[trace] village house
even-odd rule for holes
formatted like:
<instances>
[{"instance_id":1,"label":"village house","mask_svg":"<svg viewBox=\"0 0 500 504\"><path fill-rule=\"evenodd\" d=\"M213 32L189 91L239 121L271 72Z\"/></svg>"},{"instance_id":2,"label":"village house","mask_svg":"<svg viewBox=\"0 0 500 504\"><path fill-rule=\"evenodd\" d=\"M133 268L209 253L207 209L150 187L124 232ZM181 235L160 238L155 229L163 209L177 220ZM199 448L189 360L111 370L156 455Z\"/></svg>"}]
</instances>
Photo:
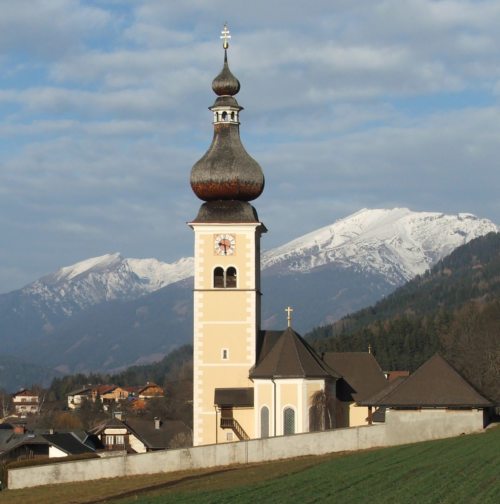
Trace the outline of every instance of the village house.
<instances>
[{"instance_id":1,"label":"village house","mask_svg":"<svg viewBox=\"0 0 500 504\"><path fill-rule=\"evenodd\" d=\"M78 409L82 406L83 402L89 400L95 403L98 399L103 404L103 408L106 412L110 405L117 403L128 398L130 393L127 389L114 385L106 385L88 386L79 388L67 394L67 404L69 409L73 410Z\"/></svg>"},{"instance_id":2,"label":"village house","mask_svg":"<svg viewBox=\"0 0 500 504\"><path fill-rule=\"evenodd\" d=\"M31 390L27 389L22 389L12 395L12 403L16 414L21 415L34 414L38 413L40 406L40 399L38 394Z\"/></svg>"},{"instance_id":3,"label":"village house","mask_svg":"<svg viewBox=\"0 0 500 504\"><path fill-rule=\"evenodd\" d=\"M72 410L79 409L82 405L83 401L86 401L92 398L92 388L89 386L86 387L82 387L71 392L67 394L67 403L68 409Z\"/></svg>"},{"instance_id":4,"label":"village house","mask_svg":"<svg viewBox=\"0 0 500 504\"><path fill-rule=\"evenodd\" d=\"M372 396L360 401L360 405L368 407L370 412L374 411L373 416L375 421L381 422L385 421L385 416L390 412L391 416L398 417L404 421L417 423L425 417L437 423L442 423L455 417L457 422L467 417L477 425L478 430L488 423L491 410L494 405L491 401L483 396L449 363L440 354L435 354L415 371L407 377L401 376L389 382L386 387L380 390Z\"/></svg>"},{"instance_id":5,"label":"village house","mask_svg":"<svg viewBox=\"0 0 500 504\"><path fill-rule=\"evenodd\" d=\"M135 397L139 399L146 400L160 397L164 397L164 392L163 388L156 384L152 382L147 382L146 385L130 387L125 387L125 390L127 390L131 396Z\"/></svg>"},{"instance_id":6,"label":"village house","mask_svg":"<svg viewBox=\"0 0 500 504\"><path fill-rule=\"evenodd\" d=\"M96 435L100 440L106 451L120 451L130 453L142 453L170 448L169 447L176 436L182 434L190 437L190 430L182 421L172 420L163 421L158 418L151 420L138 417L131 417L123 420L116 417L103 422L92 429L90 433Z\"/></svg>"},{"instance_id":7,"label":"village house","mask_svg":"<svg viewBox=\"0 0 500 504\"><path fill-rule=\"evenodd\" d=\"M0 462L5 462L17 460L48 458L60 458L72 455L93 454L95 450L91 443L87 444L74 433L69 432L59 433L36 433L27 431L23 424L1 424L0 433ZM85 435L85 441L89 436Z\"/></svg>"}]
</instances>

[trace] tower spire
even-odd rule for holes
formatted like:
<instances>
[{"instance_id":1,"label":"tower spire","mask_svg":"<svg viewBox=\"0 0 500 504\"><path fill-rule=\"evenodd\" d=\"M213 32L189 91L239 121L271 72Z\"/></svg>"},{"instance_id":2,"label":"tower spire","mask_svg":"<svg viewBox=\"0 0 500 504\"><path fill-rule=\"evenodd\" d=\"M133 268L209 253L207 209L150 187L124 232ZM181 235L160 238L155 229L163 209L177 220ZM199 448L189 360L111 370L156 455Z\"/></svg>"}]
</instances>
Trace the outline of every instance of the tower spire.
<instances>
[{"instance_id":1,"label":"tower spire","mask_svg":"<svg viewBox=\"0 0 500 504\"><path fill-rule=\"evenodd\" d=\"M214 104L210 109L213 113L214 134L211 146L205 154L192 168L190 182L194 193L201 199L207 202L226 201L248 202L257 198L262 192L264 188L264 177L261 167L246 151L241 142L239 131L239 114L243 109L234 97L240 91L240 83L229 69L227 53L231 36L226 22L220 36L223 41L224 61L222 70L215 78L212 83L212 88L217 97Z\"/></svg>"}]
</instances>

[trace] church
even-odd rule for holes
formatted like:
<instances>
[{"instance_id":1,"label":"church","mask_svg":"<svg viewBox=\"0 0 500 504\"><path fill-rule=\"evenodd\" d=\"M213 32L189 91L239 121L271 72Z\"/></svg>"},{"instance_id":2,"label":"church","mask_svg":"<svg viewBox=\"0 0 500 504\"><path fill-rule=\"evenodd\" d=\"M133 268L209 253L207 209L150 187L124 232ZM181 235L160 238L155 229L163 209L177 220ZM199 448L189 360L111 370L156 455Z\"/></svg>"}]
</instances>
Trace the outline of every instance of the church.
<instances>
[{"instance_id":1,"label":"church","mask_svg":"<svg viewBox=\"0 0 500 504\"><path fill-rule=\"evenodd\" d=\"M354 368L362 371L358 380L360 387L356 391L335 368L337 358L333 353L320 357L303 338L294 331L291 322L292 309L288 307L288 327L280 331L262 331L260 325L261 302L260 239L267 230L250 201L256 200L264 190L264 177L261 167L247 152L242 144L239 131L241 107L234 96L240 91L240 83L230 70L228 62L229 32L226 25L222 33L224 56L223 68L212 82L212 89L217 96L212 106L214 134L208 152L192 166L190 182L195 195L203 201L196 218L188 223L194 232L194 312L193 446L307 432L320 429L366 424L368 408L356 406L360 389L366 397L378 391L385 383L385 377L371 353L354 353L342 356L341 363L348 372Z\"/></svg>"}]
</instances>

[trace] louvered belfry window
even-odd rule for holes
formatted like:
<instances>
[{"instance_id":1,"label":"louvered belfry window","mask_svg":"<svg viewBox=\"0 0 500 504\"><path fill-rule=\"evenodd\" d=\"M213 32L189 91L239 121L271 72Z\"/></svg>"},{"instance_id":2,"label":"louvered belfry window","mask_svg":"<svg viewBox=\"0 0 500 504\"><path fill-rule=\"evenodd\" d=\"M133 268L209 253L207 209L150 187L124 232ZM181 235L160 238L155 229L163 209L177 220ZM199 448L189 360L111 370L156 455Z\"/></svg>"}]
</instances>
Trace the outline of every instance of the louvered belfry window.
<instances>
[{"instance_id":1,"label":"louvered belfry window","mask_svg":"<svg viewBox=\"0 0 500 504\"><path fill-rule=\"evenodd\" d=\"M283 416L284 424L284 435L288 435L296 433L295 432L295 412L292 408L288 407L284 410Z\"/></svg>"}]
</instances>

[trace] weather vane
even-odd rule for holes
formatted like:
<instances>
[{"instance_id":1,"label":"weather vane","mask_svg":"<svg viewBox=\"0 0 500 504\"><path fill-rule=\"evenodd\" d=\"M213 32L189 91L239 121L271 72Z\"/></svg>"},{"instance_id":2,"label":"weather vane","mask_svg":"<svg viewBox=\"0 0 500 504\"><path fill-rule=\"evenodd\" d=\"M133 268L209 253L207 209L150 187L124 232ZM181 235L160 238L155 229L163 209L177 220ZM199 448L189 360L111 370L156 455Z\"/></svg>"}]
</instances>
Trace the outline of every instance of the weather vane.
<instances>
[{"instance_id":1,"label":"weather vane","mask_svg":"<svg viewBox=\"0 0 500 504\"><path fill-rule=\"evenodd\" d=\"M229 39L231 39L230 31L229 30L227 26L227 22L226 24L225 22L223 30L222 29L220 38L223 39L223 48L226 49L229 47Z\"/></svg>"}]
</instances>

